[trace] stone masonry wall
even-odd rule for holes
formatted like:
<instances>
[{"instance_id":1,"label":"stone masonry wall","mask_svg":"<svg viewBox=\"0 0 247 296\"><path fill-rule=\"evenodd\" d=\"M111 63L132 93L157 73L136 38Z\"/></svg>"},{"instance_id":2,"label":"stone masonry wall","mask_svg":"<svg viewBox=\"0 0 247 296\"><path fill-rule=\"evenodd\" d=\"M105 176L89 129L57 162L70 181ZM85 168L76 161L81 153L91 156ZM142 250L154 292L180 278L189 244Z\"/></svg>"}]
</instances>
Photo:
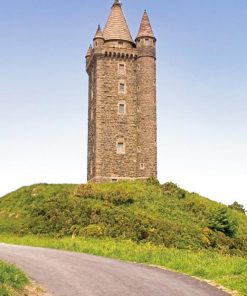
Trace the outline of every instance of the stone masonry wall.
<instances>
[{"instance_id":1,"label":"stone masonry wall","mask_svg":"<svg viewBox=\"0 0 247 296\"><path fill-rule=\"evenodd\" d=\"M138 100L138 108L137 112L138 120L138 145L140 148L138 155L137 164L137 175L143 177L157 176L157 145L156 108L156 68L155 53L153 48L142 48L138 48L137 70ZM140 164L144 164L144 168L140 168Z\"/></svg>"},{"instance_id":2,"label":"stone masonry wall","mask_svg":"<svg viewBox=\"0 0 247 296\"><path fill-rule=\"evenodd\" d=\"M89 82L88 143L88 180L96 182L119 180L120 179L129 179L146 178L157 175L156 126L156 76L155 55L154 48L141 50L138 48L112 48L104 44L102 47L94 49L90 61L87 61L87 69L89 76ZM125 154L117 154L117 141L125 143ZM126 114L118 114L118 103L125 103L126 109ZM118 70L119 64L125 64L126 74L119 74ZM124 93L119 93L119 83L124 83L126 89ZM140 166L144 163L144 167Z\"/></svg>"}]
</instances>

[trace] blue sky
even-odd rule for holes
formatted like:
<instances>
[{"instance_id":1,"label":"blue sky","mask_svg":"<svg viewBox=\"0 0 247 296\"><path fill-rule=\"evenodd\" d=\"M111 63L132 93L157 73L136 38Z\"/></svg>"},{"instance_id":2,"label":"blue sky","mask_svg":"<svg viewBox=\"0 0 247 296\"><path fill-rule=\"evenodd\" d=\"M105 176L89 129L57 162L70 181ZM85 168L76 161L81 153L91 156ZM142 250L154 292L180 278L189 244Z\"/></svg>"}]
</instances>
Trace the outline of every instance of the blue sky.
<instances>
[{"instance_id":1,"label":"blue sky","mask_svg":"<svg viewBox=\"0 0 247 296\"><path fill-rule=\"evenodd\" d=\"M157 46L158 112L158 173L161 182L172 181L189 190L225 203L230 203L236 200L247 207L247 60L247 0L155 0L124 0L123 6L133 37L136 36L143 11L147 8L158 42ZM81 183L86 181L87 133L87 79L84 56L99 23L104 26L113 0L93 0L89 1L75 0L2 0L0 14L0 162L0 196L21 186L36 183Z\"/></svg>"}]
</instances>

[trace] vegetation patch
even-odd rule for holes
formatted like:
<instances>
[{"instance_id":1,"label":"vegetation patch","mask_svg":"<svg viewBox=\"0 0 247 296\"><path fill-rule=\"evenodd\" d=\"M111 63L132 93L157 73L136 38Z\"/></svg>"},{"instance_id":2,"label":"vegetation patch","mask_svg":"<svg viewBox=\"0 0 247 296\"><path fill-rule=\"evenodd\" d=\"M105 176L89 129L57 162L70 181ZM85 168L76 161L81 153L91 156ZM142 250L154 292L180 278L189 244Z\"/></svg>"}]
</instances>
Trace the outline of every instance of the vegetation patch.
<instances>
[{"instance_id":1,"label":"vegetation patch","mask_svg":"<svg viewBox=\"0 0 247 296\"><path fill-rule=\"evenodd\" d=\"M188 192L173 183L167 183L162 185L154 178L147 181L123 182L103 184L61 185L38 184L22 188L5 196L0 199L0 232L2 241L71 250L139 262L159 265L192 275L211 280L247 295L246 285L247 229L247 218L244 207L236 203L228 206L212 201L197 194Z\"/></svg>"},{"instance_id":2,"label":"vegetation patch","mask_svg":"<svg viewBox=\"0 0 247 296\"><path fill-rule=\"evenodd\" d=\"M68 236L82 236L100 238L106 238L129 239L135 242L148 242L160 246L192 250L212 250L224 254L247 256L247 217L236 205L231 208L204 198L195 193L190 193L171 183L160 185L155 179L151 179L146 182L141 181L104 184L68 185L54 185L40 184L22 188L0 199L0 233L52 235L57 237Z\"/></svg>"},{"instance_id":3,"label":"vegetation patch","mask_svg":"<svg viewBox=\"0 0 247 296\"><path fill-rule=\"evenodd\" d=\"M29 282L27 278L22 272L12 265L7 264L1 261L0 262L0 295L2 296L6 296L17 295L17 293L21 293L24 289L24 288Z\"/></svg>"}]
</instances>

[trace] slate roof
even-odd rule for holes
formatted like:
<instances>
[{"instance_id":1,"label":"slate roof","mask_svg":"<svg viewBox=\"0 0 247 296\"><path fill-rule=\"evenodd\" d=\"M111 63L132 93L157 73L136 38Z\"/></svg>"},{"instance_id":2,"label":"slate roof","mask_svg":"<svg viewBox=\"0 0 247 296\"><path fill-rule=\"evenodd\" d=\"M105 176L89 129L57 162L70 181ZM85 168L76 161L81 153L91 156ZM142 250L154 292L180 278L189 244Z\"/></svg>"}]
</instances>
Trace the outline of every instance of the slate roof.
<instances>
[{"instance_id":1,"label":"slate roof","mask_svg":"<svg viewBox=\"0 0 247 296\"><path fill-rule=\"evenodd\" d=\"M143 15L139 31L137 37L137 38L144 37L150 37L155 38L150 22L148 15L146 11L147 10L145 10Z\"/></svg>"},{"instance_id":2,"label":"slate roof","mask_svg":"<svg viewBox=\"0 0 247 296\"><path fill-rule=\"evenodd\" d=\"M101 30L100 25L99 25L95 35L94 39L99 38L104 39L103 34Z\"/></svg>"},{"instance_id":3,"label":"slate roof","mask_svg":"<svg viewBox=\"0 0 247 296\"><path fill-rule=\"evenodd\" d=\"M112 7L111 11L104 29L103 34L105 40L119 40L128 41L132 43L133 43L133 40L127 23L120 3L118 0L115 0L115 1Z\"/></svg>"}]
</instances>

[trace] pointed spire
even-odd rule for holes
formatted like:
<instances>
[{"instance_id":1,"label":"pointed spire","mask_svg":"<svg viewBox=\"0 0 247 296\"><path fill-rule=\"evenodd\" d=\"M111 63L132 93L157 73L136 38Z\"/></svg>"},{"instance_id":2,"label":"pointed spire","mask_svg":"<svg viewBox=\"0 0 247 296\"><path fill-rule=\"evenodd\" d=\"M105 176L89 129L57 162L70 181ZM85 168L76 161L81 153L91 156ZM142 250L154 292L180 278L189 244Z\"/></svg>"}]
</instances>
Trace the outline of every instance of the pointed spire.
<instances>
[{"instance_id":1,"label":"pointed spire","mask_svg":"<svg viewBox=\"0 0 247 296\"><path fill-rule=\"evenodd\" d=\"M94 38L94 39L101 38L99 39L104 39L103 34L101 30L101 28L99 24Z\"/></svg>"},{"instance_id":2,"label":"pointed spire","mask_svg":"<svg viewBox=\"0 0 247 296\"><path fill-rule=\"evenodd\" d=\"M105 27L103 33L103 35L106 41L109 40L118 40L127 41L133 43L133 40L124 15L122 9L121 4L119 0L115 0L113 5L109 16Z\"/></svg>"},{"instance_id":3,"label":"pointed spire","mask_svg":"<svg viewBox=\"0 0 247 296\"><path fill-rule=\"evenodd\" d=\"M87 57L91 56L92 50L92 46L91 43L87 52L86 57Z\"/></svg>"},{"instance_id":4,"label":"pointed spire","mask_svg":"<svg viewBox=\"0 0 247 296\"><path fill-rule=\"evenodd\" d=\"M115 0L113 6L116 5L121 5L120 1L119 0Z\"/></svg>"},{"instance_id":5,"label":"pointed spire","mask_svg":"<svg viewBox=\"0 0 247 296\"><path fill-rule=\"evenodd\" d=\"M137 38L146 37L150 37L155 39L155 38L150 22L148 15L146 10L145 10L143 15L139 31L137 37Z\"/></svg>"}]
</instances>

